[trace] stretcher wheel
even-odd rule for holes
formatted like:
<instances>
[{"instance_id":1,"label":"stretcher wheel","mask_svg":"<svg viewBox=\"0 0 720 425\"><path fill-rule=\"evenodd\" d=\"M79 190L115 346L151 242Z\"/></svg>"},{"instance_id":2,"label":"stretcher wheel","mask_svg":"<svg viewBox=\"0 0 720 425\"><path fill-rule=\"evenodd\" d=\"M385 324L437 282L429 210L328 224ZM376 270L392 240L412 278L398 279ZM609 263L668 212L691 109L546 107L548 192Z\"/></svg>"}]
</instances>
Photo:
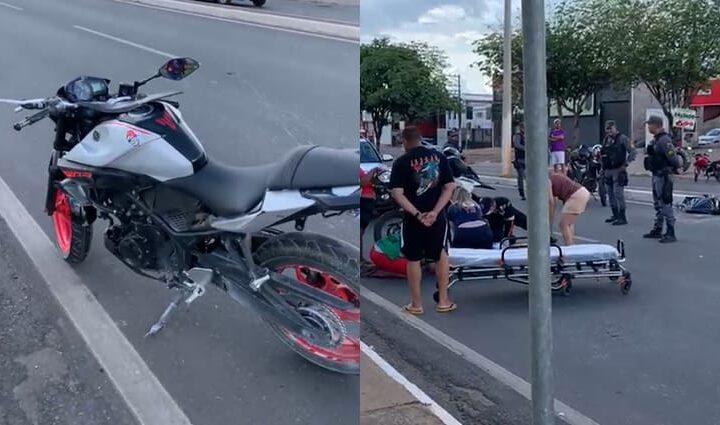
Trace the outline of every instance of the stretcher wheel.
<instances>
[{"instance_id":1,"label":"stretcher wheel","mask_svg":"<svg viewBox=\"0 0 720 425\"><path fill-rule=\"evenodd\" d=\"M624 295L628 295L631 289L632 285L632 281L630 273L625 273L622 278L619 279L618 282L620 286L621 292Z\"/></svg>"},{"instance_id":2,"label":"stretcher wheel","mask_svg":"<svg viewBox=\"0 0 720 425\"><path fill-rule=\"evenodd\" d=\"M565 296L570 296L570 295L572 288L572 280L569 278L563 278L564 281L565 279L565 284L563 289L562 290L562 294Z\"/></svg>"},{"instance_id":3,"label":"stretcher wheel","mask_svg":"<svg viewBox=\"0 0 720 425\"><path fill-rule=\"evenodd\" d=\"M437 305L438 302L439 304L439 291L436 290L433 294L433 299ZM451 292L449 288L448 291L448 296L449 296Z\"/></svg>"},{"instance_id":4,"label":"stretcher wheel","mask_svg":"<svg viewBox=\"0 0 720 425\"><path fill-rule=\"evenodd\" d=\"M551 290L554 292L561 292L565 295L569 295L572 287L572 278L568 275L563 275L557 279L551 286Z\"/></svg>"}]
</instances>

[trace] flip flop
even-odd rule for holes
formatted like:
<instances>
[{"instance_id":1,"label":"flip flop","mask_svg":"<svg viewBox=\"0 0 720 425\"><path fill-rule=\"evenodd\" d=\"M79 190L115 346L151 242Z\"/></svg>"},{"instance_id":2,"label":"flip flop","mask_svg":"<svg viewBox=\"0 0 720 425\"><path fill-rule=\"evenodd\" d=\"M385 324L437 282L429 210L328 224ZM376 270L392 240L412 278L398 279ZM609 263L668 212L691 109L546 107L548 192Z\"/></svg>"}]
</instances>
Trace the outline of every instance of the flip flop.
<instances>
[{"instance_id":1,"label":"flip flop","mask_svg":"<svg viewBox=\"0 0 720 425\"><path fill-rule=\"evenodd\" d=\"M405 312L414 315L422 315L424 312L422 308L412 307L412 306L408 304L403 306L402 309Z\"/></svg>"},{"instance_id":2,"label":"flip flop","mask_svg":"<svg viewBox=\"0 0 720 425\"><path fill-rule=\"evenodd\" d=\"M435 310L439 313L448 313L453 311L457 309L457 305L455 303L451 303L450 305L443 307L438 306Z\"/></svg>"}]
</instances>

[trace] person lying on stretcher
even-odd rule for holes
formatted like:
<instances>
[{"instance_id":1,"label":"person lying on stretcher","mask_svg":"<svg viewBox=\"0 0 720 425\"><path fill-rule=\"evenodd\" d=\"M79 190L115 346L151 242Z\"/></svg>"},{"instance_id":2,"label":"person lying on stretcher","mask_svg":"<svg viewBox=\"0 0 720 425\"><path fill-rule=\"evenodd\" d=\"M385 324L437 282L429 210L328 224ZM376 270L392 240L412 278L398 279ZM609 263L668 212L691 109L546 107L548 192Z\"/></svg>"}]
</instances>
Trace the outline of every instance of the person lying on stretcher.
<instances>
[{"instance_id":1,"label":"person lying on stretcher","mask_svg":"<svg viewBox=\"0 0 720 425\"><path fill-rule=\"evenodd\" d=\"M482 198L479 205L473 200L471 194L461 187L457 187L453 196L452 204L448 210L448 214L453 230L452 246L458 248L485 249L491 249L494 243L498 243L505 238L512 238L515 225L525 230L527 226L527 218L525 214L515 209L507 198Z\"/></svg>"}]
</instances>

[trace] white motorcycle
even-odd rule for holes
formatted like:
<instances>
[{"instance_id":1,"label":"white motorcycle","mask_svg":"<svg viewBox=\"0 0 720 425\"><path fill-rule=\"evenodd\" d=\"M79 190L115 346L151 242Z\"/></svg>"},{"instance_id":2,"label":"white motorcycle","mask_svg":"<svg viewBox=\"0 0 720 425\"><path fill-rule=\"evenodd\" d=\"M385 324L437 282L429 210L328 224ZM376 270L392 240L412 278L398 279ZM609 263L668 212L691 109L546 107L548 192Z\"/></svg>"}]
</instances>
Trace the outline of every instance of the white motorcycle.
<instances>
[{"instance_id":1,"label":"white motorcycle","mask_svg":"<svg viewBox=\"0 0 720 425\"><path fill-rule=\"evenodd\" d=\"M181 303L188 305L203 295L209 283L216 286L238 301L253 306L285 344L313 363L337 372L359 374L360 345L359 332L359 252L348 244L322 235L302 233L307 216L354 213L359 209L358 154L352 150L337 150L314 146L297 147L277 164L248 167L230 167L207 157L204 148L183 119L177 103L168 99L181 92L141 95L137 89L157 77L180 81L198 69L200 63L190 58L175 58L164 64L157 73L144 80L119 85L118 93L111 94L108 79L81 76L59 89L55 97L32 100L0 100L17 106L16 111L39 110L13 126L18 131L49 117L55 124L55 138L50 160L45 212L52 218L57 248L65 260L73 265L84 261L89 250L96 218L109 221L104 233L105 247L135 273L164 282L178 293L147 335L158 333ZM282 223L295 223L295 232L284 233L275 228Z\"/></svg>"}]
</instances>

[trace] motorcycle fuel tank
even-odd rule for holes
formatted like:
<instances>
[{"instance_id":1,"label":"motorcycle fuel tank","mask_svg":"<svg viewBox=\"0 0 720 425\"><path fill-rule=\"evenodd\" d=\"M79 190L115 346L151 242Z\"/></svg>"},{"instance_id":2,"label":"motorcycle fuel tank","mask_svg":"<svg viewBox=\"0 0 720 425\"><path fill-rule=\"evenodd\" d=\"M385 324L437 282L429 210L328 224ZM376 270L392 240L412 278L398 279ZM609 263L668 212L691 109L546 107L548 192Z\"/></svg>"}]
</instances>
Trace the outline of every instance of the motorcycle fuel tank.
<instances>
[{"instance_id":1,"label":"motorcycle fuel tank","mask_svg":"<svg viewBox=\"0 0 720 425\"><path fill-rule=\"evenodd\" d=\"M116 119L102 122L65 155L64 159L88 166L110 168L151 177L159 181L165 181L191 175L206 163L205 151L190 129L183 121L178 111L167 105L158 102L145 105L137 111L124 114Z\"/></svg>"}]
</instances>

